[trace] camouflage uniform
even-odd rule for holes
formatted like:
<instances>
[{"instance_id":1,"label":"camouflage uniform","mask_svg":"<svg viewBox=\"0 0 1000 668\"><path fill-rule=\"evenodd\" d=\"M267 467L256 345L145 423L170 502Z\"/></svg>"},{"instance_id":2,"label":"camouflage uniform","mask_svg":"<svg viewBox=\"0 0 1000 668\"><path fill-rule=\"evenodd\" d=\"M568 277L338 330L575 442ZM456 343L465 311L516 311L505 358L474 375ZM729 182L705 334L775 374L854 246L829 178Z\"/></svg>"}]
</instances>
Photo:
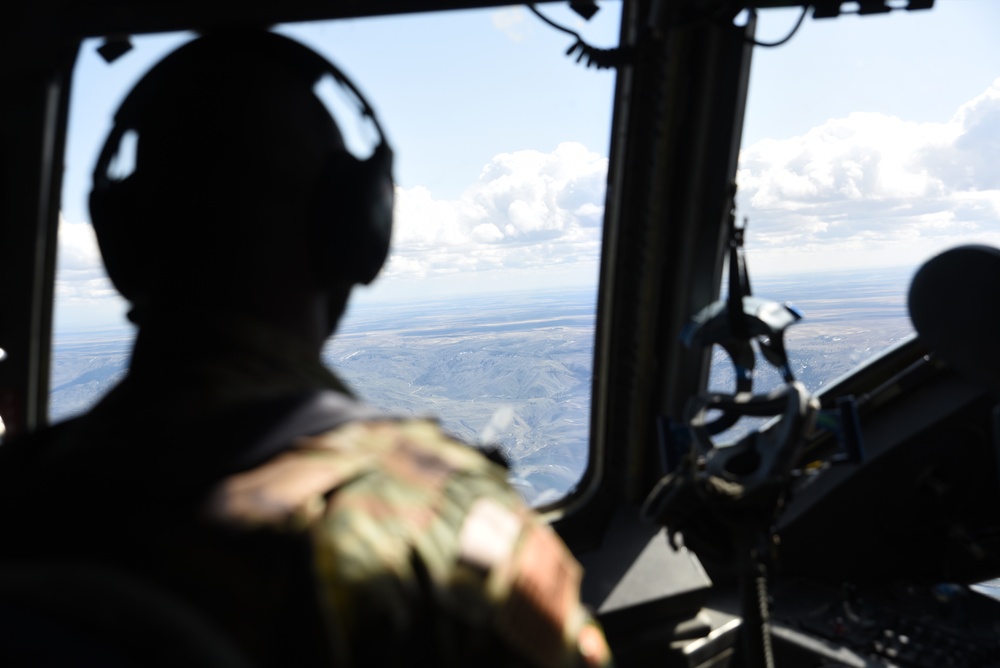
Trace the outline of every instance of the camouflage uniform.
<instances>
[{"instance_id":1,"label":"camouflage uniform","mask_svg":"<svg viewBox=\"0 0 1000 668\"><path fill-rule=\"evenodd\" d=\"M315 360L296 359L295 346L256 324L242 323L217 338L226 350L214 349L204 330L189 343L170 338L170 351L140 334L131 375L78 426L68 443L98 443L108 451L99 467L85 451L60 488L89 466L89 477L115 477L107 503L135 526L125 542L113 526L103 535L92 523L72 539L74 545L93 544L116 560L195 601L262 664L299 665L322 653L336 666L608 666L610 655L602 633L578 600L581 569L554 532L531 512L505 481L505 470L472 449L445 436L434 422L423 420L356 420L319 436L303 436L277 455L249 469L220 476L226 455L198 457L184 450L193 441L214 454L219 436L199 427L195 415L232 414L231 408L261 397L265 402L296 389L345 389ZM188 436L169 457L157 454L169 448L160 436L147 435L153 444L145 462L125 450L142 424L150 425L149 402L194 422L173 427ZM149 474L133 481L106 464L126 457ZM81 511L79 501L72 507L82 525L99 510ZM300 638L302 642L274 641L268 634ZM175 379L157 387L148 381L155 376ZM123 515L122 494L136 501ZM31 544L44 544L44 536L34 536ZM304 587L300 570L310 570Z\"/></svg>"}]
</instances>

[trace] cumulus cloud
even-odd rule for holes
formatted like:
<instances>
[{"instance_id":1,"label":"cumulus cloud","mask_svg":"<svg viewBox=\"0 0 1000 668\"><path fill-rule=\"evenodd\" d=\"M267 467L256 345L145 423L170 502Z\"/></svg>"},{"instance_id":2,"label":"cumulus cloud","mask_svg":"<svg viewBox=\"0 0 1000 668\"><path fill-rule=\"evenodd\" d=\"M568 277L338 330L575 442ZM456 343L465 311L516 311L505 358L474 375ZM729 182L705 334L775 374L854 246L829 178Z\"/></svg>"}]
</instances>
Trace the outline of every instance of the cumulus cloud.
<instances>
[{"instance_id":1,"label":"cumulus cloud","mask_svg":"<svg viewBox=\"0 0 1000 668\"><path fill-rule=\"evenodd\" d=\"M518 42L523 41L526 35L525 28L525 13L523 9L519 7L507 7L489 13L492 25L513 41Z\"/></svg>"},{"instance_id":2,"label":"cumulus cloud","mask_svg":"<svg viewBox=\"0 0 1000 668\"><path fill-rule=\"evenodd\" d=\"M57 300L68 301L114 298L118 295L104 271L96 239L91 225L87 223L70 223L60 216L58 234L57 269L55 291Z\"/></svg>"},{"instance_id":3,"label":"cumulus cloud","mask_svg":"<svg viewBox=\"0 0 1000 668\"><path fill-rule=\"evenodd\" d=\"M424 187L397 189L396 220L393 242L393 253L385 273L387 277L419 277L438 274L528 267L539 268L556 264L597 263L600 249L600 223L602 218L608 160L576 143L563 143L550 153L528 150L497 155L482 170L477 181L456 200L438 200Z\"/></svg>"},{"instance_id":4,"label":"cumulus cloud","mask_svg":"<svg viewBox=\"0 0 1000 668\"><path fill-rule=\"evenodd\" d=\"M827 268L915 263L946 246L972 241L1000 243L1000 78L990 88L958 109L949 121L934 123L918 123L878 113L853 113L845 118L831 119L798 137L761 140L742 151L738 173L740 215L749 215L752 252L796 268Z\"/></svg>"},{"instance_id":5,"label":"cumulus cloud","mask_svg":"<svg viewBox=\"0 0 1000 668\"><path fill-rule=\"evenodd\" d=\"M479 272L546 268L556 266L582 265L596 268L599 260L607 167L607 159L576 143L563 143L550 152L526 150L496 155L482 170L477 180L457 199L437 199L426 187L397 188L392 252L380 282ZM56 291L61 300L103 299L117 294L104 272L91 225L60 220Z\"/></svg>"},{"instance_id":6,"label":"cumulus cloud","mask_svg":"<svg viewBox=\"0 0 1000 668\"><path fill-rule=\"evenodd\" d=\"M58 233L59 237L58 266L60 271L92 270L100 265L100 254L92 226L88 224L67 222L60 214Z\"/></svg>"}]
</instances>

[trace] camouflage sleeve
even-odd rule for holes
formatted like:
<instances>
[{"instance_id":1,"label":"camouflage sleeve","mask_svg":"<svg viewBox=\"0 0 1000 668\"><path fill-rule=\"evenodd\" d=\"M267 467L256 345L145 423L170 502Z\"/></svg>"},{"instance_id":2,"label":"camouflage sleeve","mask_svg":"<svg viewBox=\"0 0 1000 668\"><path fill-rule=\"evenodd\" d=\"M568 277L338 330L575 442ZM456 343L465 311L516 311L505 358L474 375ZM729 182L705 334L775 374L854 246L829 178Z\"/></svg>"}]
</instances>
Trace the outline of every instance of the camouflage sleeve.
<instances>
[{"instance_id":1,"label":"camouflage sleeve","mask_svg":"<svg viewBox=\"0 0 1000 668\"><path fill-rule=\"evenodd\" d=\"M537 668L608 666L612 661L602 632L579 600L580 567L556 534L531 511L505 482L505 471L470 448L446 438L431 421L354 423L318 437L302 439L298 447L256 470L230 479L216 499L216 508L244 523L274 525L311 533L317 579L335 653L344 665L357 666L533 666Z\"/></svg>"}]
</instances>

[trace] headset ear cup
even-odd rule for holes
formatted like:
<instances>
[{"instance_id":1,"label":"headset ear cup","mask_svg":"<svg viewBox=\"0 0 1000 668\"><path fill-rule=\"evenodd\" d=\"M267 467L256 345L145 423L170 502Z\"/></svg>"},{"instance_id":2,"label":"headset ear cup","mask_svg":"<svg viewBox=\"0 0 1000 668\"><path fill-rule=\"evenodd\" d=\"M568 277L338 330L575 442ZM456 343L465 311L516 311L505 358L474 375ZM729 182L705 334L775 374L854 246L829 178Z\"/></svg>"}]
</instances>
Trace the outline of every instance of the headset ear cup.
<instances>
[{"instance_id":1,"label":"headset ear cup","mask_svg":"<svg viewBox=\"0 0 1000 668\"><path fill-rule=\"evenodd\" d=\"M377 276L388 255L392 229L393 187L391 176L391 150L382 143L369 159L362 161L345 152L336 152L329 160L325 176L320 182L315 215L316 262L319 279L323 285L330 287L345 280L354 283L368 284Z\"/></svg>"},{"instance_id":2,"label":"headset ear cup","mask_svg":"<svg viewBox=\"0 0 1000 668\"><path fill-rule=\"evenodd\" d=\"M89 202L92 223L108 276L119 292L130 301L135 301L141 292L138 278L141 274L134 265L140 260L132 259L143 255L142 249L136 247L134 231L142 223L137 198L137 187L133 176L120 181L108 182L102 186L95 186L90 195Z\"/></svg>"},{"instance_id":3,"label":"headset ear cup","mask_svg":"<svg viewBox=\"0 0 1000 668\"><path fill-rule=\"evenodd\" d=\"M362 177L364 184L364 205L367 210L365 215L371 230L371 237L369 249L369 257L366 270L361 273L359 283L368 284L378 275L389 254L393 221L394 197L394 185L392 177L392 150L384 143L380 143L372 156L361 164Z\"/></svg>"}]
</instances>

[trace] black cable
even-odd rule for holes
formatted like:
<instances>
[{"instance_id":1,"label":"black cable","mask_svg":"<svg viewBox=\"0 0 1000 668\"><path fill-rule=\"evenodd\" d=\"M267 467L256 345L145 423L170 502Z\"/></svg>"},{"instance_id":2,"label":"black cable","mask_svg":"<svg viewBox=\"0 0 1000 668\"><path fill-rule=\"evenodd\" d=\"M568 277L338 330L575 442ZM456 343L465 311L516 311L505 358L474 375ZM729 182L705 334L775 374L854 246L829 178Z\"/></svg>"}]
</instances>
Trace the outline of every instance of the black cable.
<instances>
[{"instance_id":1,"label":"black cable","mask_svg":"<svg viewBox=\"0 0 1000 668\"><path fill-rule=\"evenodd\" d=\"M576 62L579 63L586 58L586 66L601 69L616 68L626 63L627 57L627 50L621 47L609 49L598 48L587 44L577 32L556 23L540 12L534 5L529 3L525 6L539 18L548 25L575 38L576 42L567 50L565 55L570 56L578 52Z\"/></svg>"},{"instance_id":2,"label":"black cable","mask_svg":"<svg viewBox=\"0 0 1000 668\"><path fill-rule=\"evenodd\" d=\"M580 35L574 31L558 24L553 21L540 12L533 4L528 4L527 7L531 11L543 21L552 27L574 37L578 40L582 39Z\"/></svg>"},{"instance_id":3,"label":"black cable","mask_svg":"<svg viewBox=\"0 0 1000 668\"><path fill-rule=\"evenodd\" d=\"M808 4L803 6L802 11L796 23L789 33L783 38L774 42L761 42L751 38L747 40L756 46L771 48L783 45L791 39L797 32L801 26L807 14L809 6Z\"/></svg>"}]
</instances>

